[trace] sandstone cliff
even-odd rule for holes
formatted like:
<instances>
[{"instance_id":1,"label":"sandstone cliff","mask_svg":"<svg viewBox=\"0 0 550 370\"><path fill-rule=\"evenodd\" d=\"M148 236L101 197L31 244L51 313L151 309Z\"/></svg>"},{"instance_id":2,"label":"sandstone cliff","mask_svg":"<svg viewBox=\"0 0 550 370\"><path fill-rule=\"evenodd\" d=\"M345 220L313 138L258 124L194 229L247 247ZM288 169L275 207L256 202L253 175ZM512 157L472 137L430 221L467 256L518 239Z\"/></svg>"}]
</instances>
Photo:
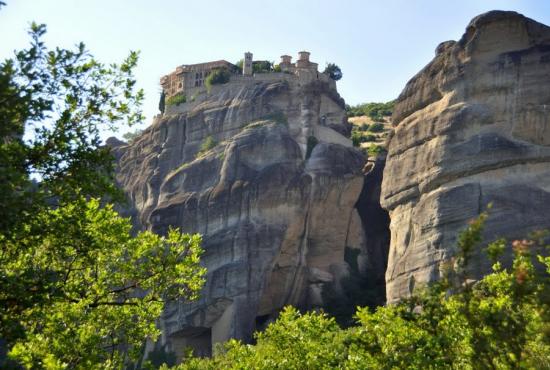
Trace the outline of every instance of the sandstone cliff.
<instances>
[{"instance_id":1,"label":"sandstone cliff","mask_svg":"<svg viewBox=\"0 0 550 370\"><path fill-rule=\"evenodd\" d=\"M393 117L395 131L390 142L382 189L381 203L391 214L391 243L386 279L388 302L409 295L417 283L438 279L443 262L453 255L456 236L469 220L479 214L490 202L494 204L486 229L486 238L523 236L530 230L550 227L550 28L513 12L494 11L475 17L468 26L465 34L458 42L450 41L438 45L435 58L408 83L398 99ZM474 274L488 272L487 258L478 258L472 269Z\"/></svg>"},{"instance_id":2,"label":"sandstone cliff","mask_svg":"<svg viewBox=\"0 0 550 370\"><path fill-rule=\"evenodd\" d=\"M213 343L224 341L231 337L249 340L253 331L264 326L282 306L289 304L309 308L323 306L322 290L326 284L337 290L340 279L348 274L349 266L344 259L346 248L356 251L354 264L365 267L368 263L363 226L355 205L363 187L363 157L347 138L350 128L345 118L344 102L337 93L334 82L325 78L303 78L285 73L246 78L238 77L227 85L214 86L211 92L179 107L170 107L132 145L116 145L114 149L118 162L117 179L132 201L135 219L141 226L163 234L172 225L186 232L203 234L203 262L208 270L207 280L199 301L192 303L179 302L168 306L161 318L162 342L179 355L185 346L191 346L199 356L208 354Z\"/></svg>"}]
</instances>

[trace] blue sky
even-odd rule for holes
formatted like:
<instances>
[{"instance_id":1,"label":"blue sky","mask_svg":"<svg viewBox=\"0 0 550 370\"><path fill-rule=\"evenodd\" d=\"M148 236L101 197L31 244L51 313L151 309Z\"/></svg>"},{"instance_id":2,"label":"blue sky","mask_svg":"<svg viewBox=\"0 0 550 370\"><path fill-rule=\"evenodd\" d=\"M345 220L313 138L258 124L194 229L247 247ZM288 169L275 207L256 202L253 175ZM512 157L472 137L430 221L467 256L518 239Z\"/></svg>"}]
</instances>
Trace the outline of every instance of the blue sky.
<instances>
[{"instance_id":1,"label":"blue sky","mask_svg":"<svg viewBox=\"0 0 550 370\"><path fill-rule=\"evenodd\" d=\"M137 77L139 86L145 90L146 96L144 111L147 117L146 126L157 111L160 77L174 69L177 65L222 59L234 62L240 59L245 51L253 51L255 59L269 59L277 62L281 54L289 54L295 57L300 50L311 51L311 60L324 66L326 62L334 62L341 67L344 77L338 84L339 92L349 104L371 101L387 101L396 97L410 78L432 59L436 46L442 41L459 38L472 17L491 9L514 10L545 24L550 24L550 1L463 0L457 1L418 0L350 1L345 0L289 1L253 1L121 0L3 0L8 3L0 12L0 56L1 60L12 55L14 49L23 48L28 44L27 29L31 21L48 24L46 41L49 46L69 47L83 40L93 55L103 62L121 61L130 50L140 50L141 54Z\"/></svg>"}]
</instances>

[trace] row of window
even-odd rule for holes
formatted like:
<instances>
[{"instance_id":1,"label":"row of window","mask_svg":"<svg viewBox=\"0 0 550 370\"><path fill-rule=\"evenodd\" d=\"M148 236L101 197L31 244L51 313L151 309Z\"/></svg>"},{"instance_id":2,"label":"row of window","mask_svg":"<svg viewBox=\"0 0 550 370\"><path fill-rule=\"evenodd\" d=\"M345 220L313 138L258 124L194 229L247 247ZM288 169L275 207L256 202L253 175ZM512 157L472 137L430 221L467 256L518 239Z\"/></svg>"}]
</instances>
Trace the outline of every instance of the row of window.
<instances>
[{"instance_id":1,"label":"row of window","mask_svg":"<svg viewBox=\"0 0 550 370\"><path fill-rule=\"evenodd\" d=\"M203 86L204 82L203 77L205 80L210 73L210 71L205 71L203 76L203 72L196 72L195 75L195 81L194 86L197 87Z\"/></svg>"},{"instance_id":2,"label":"row of window","mask_svg":"<svg viewBox=\"0 0 550 370\"><path fill-rule=\"evenodd\" d=\"M205 71L204 73L202 72L197 72L195 73L195 77L194 86L196 87L200 87L204 85L204 81L210 73L210 71ZM170 83L172 91L176 90L176 86L177 86L177 90L179 90L183 89L183 81L180 80L179 82L174 79L172 79L171 84Z\"/></svg>"}]
</instances>

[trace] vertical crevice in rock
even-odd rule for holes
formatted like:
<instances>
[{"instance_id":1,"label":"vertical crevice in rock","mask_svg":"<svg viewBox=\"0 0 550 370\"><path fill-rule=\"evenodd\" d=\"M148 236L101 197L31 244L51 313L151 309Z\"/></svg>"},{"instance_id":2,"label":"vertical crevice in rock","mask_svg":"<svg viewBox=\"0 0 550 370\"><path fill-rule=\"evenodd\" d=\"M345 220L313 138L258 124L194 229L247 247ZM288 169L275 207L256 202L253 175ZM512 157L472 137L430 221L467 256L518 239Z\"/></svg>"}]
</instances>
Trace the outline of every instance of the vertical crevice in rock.
<instances>
[{"instance_id":1,"label":"vertical crevice in rock","mask_svg":"<svg viewBox=\"0 0 550 370\"><path fill-rule=\"evenodd\" d=\"M390 241L390 220L388 212L380 206L380 200L381 187L385 162L385 157L381 156L376 159L372 170L365 175L365 179L362 191L357 202L356 207L360 216L365 234L365 241L366 263L363 270L359 272L369 284L367 286L373 290L374 305L382 305L386 302L385 287L385 274L387 266Z\"/></svg>"}]
</instances>

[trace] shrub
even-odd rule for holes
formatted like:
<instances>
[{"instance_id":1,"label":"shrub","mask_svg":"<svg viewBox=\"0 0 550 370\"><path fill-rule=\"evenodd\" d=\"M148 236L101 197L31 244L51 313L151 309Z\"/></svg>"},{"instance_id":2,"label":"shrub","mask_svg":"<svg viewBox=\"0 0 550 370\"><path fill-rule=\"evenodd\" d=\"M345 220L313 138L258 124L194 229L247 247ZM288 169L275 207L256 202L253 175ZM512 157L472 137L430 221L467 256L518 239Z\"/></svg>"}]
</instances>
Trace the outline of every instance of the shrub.
<instances>
[{"instance_id":1,"label":"shrub","mask_svg":"<svg viewBox=\"0 0 550 370\"><path fill-rule=\"evenodd\" d=\"M384 151L384 149L382 146L374 144L371 144L368 149L368 155L373 157L377 157L378 155Z\"/></svg>"},{"instance_id":2,"label":"shrub","mask_svg":"<svg viewBox=\"0 0 550 370\"><path fill-rule=\"evenodd\" d=\"M201 144L199 152L197 153L197 157L199 157L203 155L210 150L214 148L217 144L216 140L211 136L207 136Z\"/></svg>"},{"instance_id":3,"label":"shrub","mask_svg":"<svg viewBox=\"0 0 550 370\"><path fill-rule=\"evenodd\" d=\"M357 131L352 131L351 136L352 143L354 147L359 147L361 142L361 134Z\"/></svg>"},{"instance_id":4,"label":"shrub","mask_svg":"<svg viewBox=\"0 0 550 370\"><path fill-rule=\"evenodd\" d=\"M178 94L173 96L172 96L167 99L166 100L166 105L169 106L176 106L182 104L186 102L186 96L182 94Z\"/></svg>"},{"instance_id":5,"label":"shrub","mask_svg":"<svg viewBox=\"0 0 550 370\"><path fill-rule=\"evenodd\" d=\"M219 68L221 69L216 69L211 72L206 79L205 82L207 89L210 89L212 85L223 84L229 82L231 74L226 68Z\"/></svg>"},{"instance_id":6,"label":"shrub","mask_svg":"<svg viewBox=\"0 0 550 370\"><path fill-rule=\"evenodd\" d=\"M301 313L290 307L283 309L277 321L269 325L265 331L255 334L256 345L247 345L232 339L211 359L190 359L178 367L178 369L374 369L521 369L550 368L550 341L547 328L550 323L548 295L549 286L550 258L538 255L538 270L534 265L537 260L531 257L530 250L534 246L545 247L532 239L512 242L515 256L512 266L506 269L497 261L506 241L497 241L487 246L486 251L493 264L493 272L473 284L469 282L467 264L475 251L480 249L484 223L487 216L485 212L471 222L466 230L459 235L456 258L440 281L414 291L412 297L403 299L400 303L379 307L375 311L358 307L355 325L347 329L340 328L334 319L322 312Z\"/></svg>"},{"instance_id":7,"label":"shrub","mask_svg":"<svg viewBox=\"0 0 550 370\"><path fill-rule=\"evenodd\" d=\"M380 132L384 131L384 124L378 122L370 125L368 131L373 132Z\"/></svg>"},{"instance_id":8,"label":"shrub","mask_svg":"<svg viewBox=\"0 0 550 370\"><path fill-rule=\"evenodd\" d=\"M358 130L363 131L368 131L370 126L371 125L364 123L366 124L364 124L360 126L358 126Z\"/></svg>"},{"instance_id":9,"label":"shrub","mask_svg":"<svg viewBox=\"0 0 550 370\"><path fill-rule=\"evenodd\" d=\"M361 138L361 142L369 142L376 141L377 137L375 135L371 134L363 134Z\"/></svg>"}]
</instances>

